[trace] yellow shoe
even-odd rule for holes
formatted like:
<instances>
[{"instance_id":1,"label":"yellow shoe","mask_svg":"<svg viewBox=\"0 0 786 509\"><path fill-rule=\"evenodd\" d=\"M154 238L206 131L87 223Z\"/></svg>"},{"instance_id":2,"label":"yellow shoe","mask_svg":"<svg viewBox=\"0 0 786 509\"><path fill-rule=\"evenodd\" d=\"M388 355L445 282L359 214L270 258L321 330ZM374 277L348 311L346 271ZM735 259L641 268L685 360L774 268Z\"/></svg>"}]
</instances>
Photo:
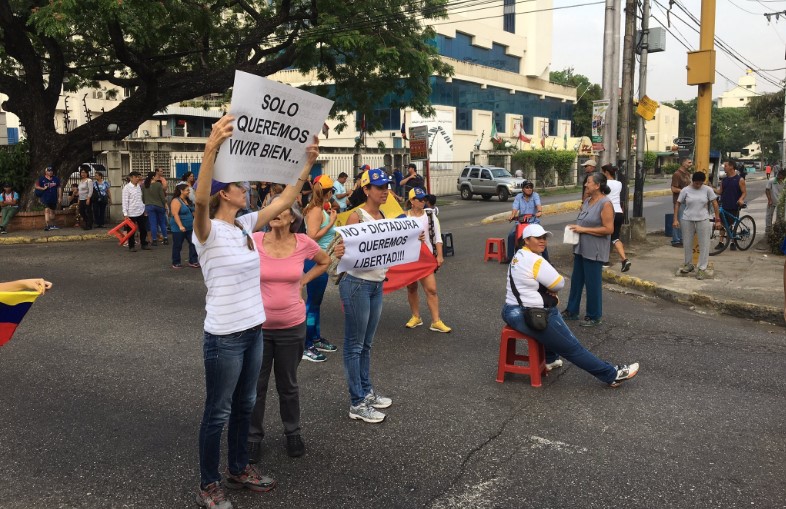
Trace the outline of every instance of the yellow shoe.
<instances>
[{"instance_id":1,"label":"yellow shoe","mask_svg":"<svg viewBox=\"0 0 786 509\"><path fill-rule=\"evenodd\" d=\"M431 324L430 329L432 331L440 332L445 333L449 333L453 330L451 328L444 324L444 322L440 320L441 321L434 322Z\"/></svg>"},{"instance_id":2,"label":"yellow shoe","mask_svg":"<svg viewBox=\"0 0 786 509\"><path fill-rule=\"evenodd\" d=\"M423 324L423 323L422 319L418 316L412 316L409 321L405 324L405 327L410 328L414 328Z\"/></svg>"}]
</instances>

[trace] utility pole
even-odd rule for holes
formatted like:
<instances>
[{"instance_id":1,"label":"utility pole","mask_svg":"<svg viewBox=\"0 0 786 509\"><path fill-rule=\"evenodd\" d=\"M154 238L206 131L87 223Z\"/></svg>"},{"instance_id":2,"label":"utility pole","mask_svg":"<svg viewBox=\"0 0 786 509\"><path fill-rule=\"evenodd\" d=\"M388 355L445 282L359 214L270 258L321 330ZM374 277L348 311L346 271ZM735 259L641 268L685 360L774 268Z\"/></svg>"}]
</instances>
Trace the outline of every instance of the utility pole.
<instances>
[{"instance_id":1,"label":"utility pole","mask_svg":"<svg viewBox=\"0 0 786 509\"><path fill-rule=\"evenodd\" d=\"M643 165L646 142L645 121L643 117L638 116L636 161L636 169L634 190L633 218L643 218L643 192L645 175ZM643 0L641 31L641 38L639 72L639 100L646 95L647 75L648 47L649 20L650 14L650 0Z\"/></svg>"},{"instance_id":2,"label":"utility pole","mask_svg":"<svg viewBox=\"0 0 786 509\"><path fill-rule=\"evenodd\" d=\"M618 0L606 0L605 12L602 82L603 99L609 101L605 117L603 131L603 138L604 150L601 154L600 159L601 164L611 163L615 161L617 145L617 134L616 125L619 81L618 76L618 70L619 62L617 49L619 45L618 30L615 37L615 23L619 28L619 19Z\"/></svg>"},{"instance_id":3,"label":"utility pole","mask_svg":"<svg viewBox=\"0 0 786 509\"><path fill-rule=\"evenodd\" d=\"M625 29L623 49L622 82L622 96L620 114L620 142L618 162L618 169L622 185L620 201L624 216L624 222L628 224L628 175L631 138L631 128L630 124L632 105L633 79L635 68L634 61L634 39L636 20L636 0L626 0L625 9Z\"/></svg>"},{"instance_id":4,"label":"utility pole","mask_svg":"<svg viewBox=\"0 0 786 509\"><path fill-rule=\"evenodd\" d=\"M710 163L709 159L711 128L712 88L715 78L715 64L716 54L714 48L715 16L716 5L715 0L702 0L701 8L700 43L699 51L688 53L688 85L698 85L694 160L696 169L709 174Z\"/></svg>"}]
</instances>

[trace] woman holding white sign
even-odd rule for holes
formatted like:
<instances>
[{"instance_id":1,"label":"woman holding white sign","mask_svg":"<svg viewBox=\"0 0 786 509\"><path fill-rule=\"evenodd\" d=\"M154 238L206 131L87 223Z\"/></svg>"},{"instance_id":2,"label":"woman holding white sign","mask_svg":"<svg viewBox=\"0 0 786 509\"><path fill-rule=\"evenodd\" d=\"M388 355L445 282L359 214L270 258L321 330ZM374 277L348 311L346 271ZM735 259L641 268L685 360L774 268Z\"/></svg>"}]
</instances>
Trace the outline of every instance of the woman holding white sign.
<instances>
[{"instance_id":1,"label":"woman holding white sign","mask_svg":"<svg viewBox=\"0 0 786 509\"><path fill-rule=\"evenodd\" d=\"M321 249L325 250L336 235L334 226L337 218L337 213L330 205L334 191L332 179L327 175L319 175L314 181L310 201L304 212L306 224L306 232L309 237L317 242ZM320 309L328 281L328 275L324 273L309 282L307 286L306 317L306 335L303 359L315 362L324 362L326 357L322 352L333 352L338 349L327 340L321 337L320 322ZM315 266L315 262L311 260L305 260L304 271L308 272Z\"/></svg>"},{"instance_id":2,"label":"woman holding white sign","mask_svg":"<svg viewBox=\"0 0 786 509\"><path fill-rule=\"evenodd\" d=\"M411 207L406 216L416 219L422 226L424 234L423 241L436 258L437 268L441 267L444 261L440 226L439 221L433 211L425 209L426 192L422 189L417 187L410 190L408 197ZM427 303L432 319L430 330L443 333L450 333L452 329L442 322L439 313L439 299L437 293L436 277L434 272L419 280L425 292ZM407 286L407 292L408 302L412 312L412 316L405 326L409 328L414 328L423 324L419 311L418 280Z\"/></svg>"},{"instance_id":3,"label":"woman holding white sign","mask_svg":"<svg viewBox=\"0 0 786 509\"><path fill-rule=\"evenodd\" d=\"M207 291L203 346L206 389L205 406L199 436L200 485L196 502L203 507L228 507L219 471L221 437L224 426L228 423L228 454L224 485L230 488L267 491L275 487L276 481L259 473L248 461L247 441L252 410L256 399L256 388L262 360L263 348L261 327L265 317L260 288L260 259L251 234L290 207L295 200L319 152L317 138L306 150L306 161L296 184L287 187L278 199L263 210L236 217L237 212L246 206L245 187L240 183L221 183L213 180L215 158L219 148L233 133L233 116L225 115L214 124L206 144L195 192L194 233L195 243Z\"/></svg>"},{"instance_id":4,"label":"woman holding white sign","mask_svg":"<svg viewBox=\"0 0 786 509\"><path fill-rule=\"evenodd\" d=\"M370 378L370 358L372 342L381 316L383 301L383 282L386 276L387 268L373 268L364 270L356 269L348 270L339 283L339 289L344 311L345 323L344 363L351 404L349 411L349 418L371 423L378 423L384 420L385 414L378 410L391 406L392 400L375 393ZM373 169L365 172L362 177L360 183L366 197L366 202L348 217L347 225L386 219L379 207L387 201L389 180L384 170Z\"/></svg>"}]
</instances>

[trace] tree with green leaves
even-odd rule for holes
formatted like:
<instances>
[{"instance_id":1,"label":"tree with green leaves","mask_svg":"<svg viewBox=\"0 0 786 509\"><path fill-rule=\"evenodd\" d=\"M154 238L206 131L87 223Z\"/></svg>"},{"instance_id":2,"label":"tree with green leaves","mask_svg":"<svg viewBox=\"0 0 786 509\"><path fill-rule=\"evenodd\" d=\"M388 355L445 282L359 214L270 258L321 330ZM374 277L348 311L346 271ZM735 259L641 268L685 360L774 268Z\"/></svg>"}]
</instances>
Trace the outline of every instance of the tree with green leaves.
<instances>
[{"instance_id":1,"label":"tree with green leaves","mask_svg":"<svg viewBox=\"0 0 786 509\"><path fill-rule=\"evenodd\" d=\"M784 90L773 93L752 97L748 105L750 129L752 141L759 143L764 161L779 161L781 157L779 151L778 144L784 137L783 127L784 111Z\"/></svg>"},{"instance_id":2,"label":"tree with green leaves","mask_svg":"<svg viewBox=\"0 0 786 509\"><path fill-rule=\"evenodd\" d=\"M171 104L212 93L225 92L232 84L235 69L266 77L285 68L314 74L316 92L335 101L332 114L340 120L339 128L346 125L341 112L360 111L370 116L382 99L392 108L411 107L423 115L431 115L429 76L452 74L450 66L441 61L432 42L436 32L422 23L445 16L447 0L425 0L414 3L407 0L155 0L0 0L0 91L9 96L2 108L19 116L30 143L32 175L51 163L60 177L67 177L78 164L92 157L92 141L124 138L153 114ZM53 119L60 94L97 83L101 80L132 91L118 106L65 134L56 132ZM120 129L112 135L106 131L111 123ZM375 121L371 116L367 130L374 130Z\"/></svg>"},{"instance_id":3,"label":"tree with green leaves","mask_svg":"<svg viewBox=\"0 0 786 509\"><path fill-rule=\"evenodd\" d=\"M551 71L549 77L549 81L556 84L573 87L577 89L578 100L573 110L572 129L573 137L590 136L592 119L593 101L603 99L602 89L600 85L592 83L586 76L574 73L573 67L559 71Z\"/></svg>"}]
</instances>

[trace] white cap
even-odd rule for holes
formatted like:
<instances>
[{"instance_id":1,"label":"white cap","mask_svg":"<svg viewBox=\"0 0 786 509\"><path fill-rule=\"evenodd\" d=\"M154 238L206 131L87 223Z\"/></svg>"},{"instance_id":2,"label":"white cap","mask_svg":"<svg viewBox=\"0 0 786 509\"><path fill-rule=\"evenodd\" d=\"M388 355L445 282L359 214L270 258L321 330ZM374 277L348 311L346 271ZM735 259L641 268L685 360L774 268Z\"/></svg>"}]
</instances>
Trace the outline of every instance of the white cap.
<instances>
[{"instance_id":1,"label":"white cap","mask_svg":"<svg viewBox=\"0 0 786 509\"><path fill-rule=\"evenodd\" d=\"M596 161L594 159L590 159L581 164L581 166L587 167L585 166L591 166L596 167L597 165Z\"/></svg>"},{"instance_id":2,"label":"white cap","mask_svg":"<svg viewBox=\"0 0 786 509\"><path fill-rule=\"evenodd\" d=\"M528 224L524 229L522 233L522 238L535 237L539 237L545 235L552 236L551 232L547 231L539 224Z\"/></svg>"}]
</instances>

